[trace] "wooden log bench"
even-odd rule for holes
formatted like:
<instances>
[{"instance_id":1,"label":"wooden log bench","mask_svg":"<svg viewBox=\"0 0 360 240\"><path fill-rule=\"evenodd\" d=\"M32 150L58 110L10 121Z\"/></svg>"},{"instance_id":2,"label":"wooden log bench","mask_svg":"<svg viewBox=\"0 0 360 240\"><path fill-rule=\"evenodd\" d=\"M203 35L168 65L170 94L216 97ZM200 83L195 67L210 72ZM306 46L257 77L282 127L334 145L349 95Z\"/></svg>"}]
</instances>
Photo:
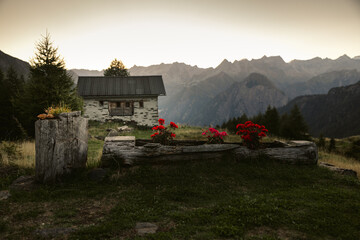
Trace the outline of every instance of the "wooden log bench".
<instances>
[{"instance_id":1,"label":"wooden log bench","mask_svg":"<svg viewBox=\"0 0 360 240\"><path fill-rule=\"evenodd\" d=\"M287 143L277 142L273 144L268 144L263 148L256 150L251 150L239 143L213 144L207 144L203 141L176 141L175 144L170 146L157 143L153 143L149 140L136 140L134 136L116 136L105 138L101 163L103 167L112 167L131 166L181 161L189 161L208 160L230 158L240 161L246 158L256 158L260 156L264 156L284 163L295 164L317 164L318 158L318 153L316 145L312 142L306 141L292 141Z\"/></svg>"}]
</instances>

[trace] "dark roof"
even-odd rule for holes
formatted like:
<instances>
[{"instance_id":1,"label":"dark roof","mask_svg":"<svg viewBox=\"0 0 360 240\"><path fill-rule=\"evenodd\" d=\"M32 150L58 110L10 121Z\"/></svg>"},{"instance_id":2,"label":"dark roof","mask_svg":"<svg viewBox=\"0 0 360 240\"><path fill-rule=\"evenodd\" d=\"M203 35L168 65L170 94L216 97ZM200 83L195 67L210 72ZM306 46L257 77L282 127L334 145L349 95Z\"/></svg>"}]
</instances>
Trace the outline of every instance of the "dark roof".
<instances>
[{"instance_id":1,"label":"dark roof","mask_svg":"<svg viewBox=\"0 0 360 240\"><path fill-rule=\"evenodd\" d=\"M101 96L131 96L154 95L166 95L164 84L161 76L141 76L119 77L99 77L86 76L82 77L79 77L77 86L79 95L84 97Z\"/></svg>"}]
</instances>

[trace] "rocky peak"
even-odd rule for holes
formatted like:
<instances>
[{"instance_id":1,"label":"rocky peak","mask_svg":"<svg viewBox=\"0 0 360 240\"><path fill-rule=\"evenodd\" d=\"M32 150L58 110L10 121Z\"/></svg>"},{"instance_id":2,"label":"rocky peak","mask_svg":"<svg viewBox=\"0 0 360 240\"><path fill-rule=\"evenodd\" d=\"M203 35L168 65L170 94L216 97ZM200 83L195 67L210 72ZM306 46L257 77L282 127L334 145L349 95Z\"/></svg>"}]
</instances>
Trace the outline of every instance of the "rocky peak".
<instances>
[{"instance_id":1,"label":"rocky peak","mask_svg":"<svg viewBox=\"0 0 360 240\"><path fill-rule=\"evenodd\" d=\"M261 85L270 88L275 88L274 84L265 76L261 74L257 73L251 73L248 77L244 79L244 83L247 88L252 88Z\"/></svg>"}]
</instances>

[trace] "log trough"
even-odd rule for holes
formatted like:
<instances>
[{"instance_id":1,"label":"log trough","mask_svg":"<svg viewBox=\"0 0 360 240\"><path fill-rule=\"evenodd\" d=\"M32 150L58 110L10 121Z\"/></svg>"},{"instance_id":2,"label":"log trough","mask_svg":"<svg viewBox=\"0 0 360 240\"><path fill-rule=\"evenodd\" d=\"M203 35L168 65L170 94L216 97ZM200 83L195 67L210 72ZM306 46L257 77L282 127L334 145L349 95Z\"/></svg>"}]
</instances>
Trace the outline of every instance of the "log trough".
<instances>
[{"instance_id":1,"label":"log trough","mask_svg":"<svg viewBox=\"0 0 360 240\"><path fill-rule=\"evenodd\" d=\"M101 163L103 167L129 167L138 165L163 163L168 162L209 160L231 158L237 161L250 158L256 158L263 156L276 160L283 163L309 165L316 165L318 160L318 151L315 143L307 141L276 142L263 144L263 147L257 150L251 150L239 143L212 144L208 144L204 141L175 141L173 145L162 145L158 143L152 143L151 140L136 140L134 136L114 136L105 138Z\"/></svg>"}]
</instances>

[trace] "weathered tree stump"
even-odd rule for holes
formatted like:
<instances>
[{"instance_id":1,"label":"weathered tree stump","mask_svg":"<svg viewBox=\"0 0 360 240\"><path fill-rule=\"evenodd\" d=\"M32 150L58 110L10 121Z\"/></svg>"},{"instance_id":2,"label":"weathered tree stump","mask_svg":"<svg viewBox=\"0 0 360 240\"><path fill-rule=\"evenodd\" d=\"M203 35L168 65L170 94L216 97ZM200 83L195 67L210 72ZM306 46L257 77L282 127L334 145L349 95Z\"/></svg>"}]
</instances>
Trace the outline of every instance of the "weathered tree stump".
<instances>
[{"instance_id":1,"label":"weathered tree stump","mask_svg":"<svg viewBox=\"0 0 360 240\"><path fill-rule=\"evenodd\" d=\"M189 141L180 141L178 145L171 146L163 145L156 143L150 143L146 140L137 140L132 136L123 137L118 136L116 137L107 137L105 140L101 162L104 167L112 167L129 166L169 162L196 160L203 160L222 159L225 157L230 157L235 160L240 161L247 158L256 158L263 156L285 163L296 164L316 164L318 159L317 147L314 143L306 141L292 141L288 143L277 142L258 150L251 150L244 146L238 143L226 144L208 144L193 142L191 146Z\"/></svg>"},{"instance_id":2,"label":"weathered tree stump","mask_svg":"<svg viewBox=\"0 0 360 240\"><path fill-rule=\"evenodd\" d=\"M61 113L58 119L51 119L39 120L35 122L36 154L35 180L38 182L47 183L54 182L64 175L71 173L73 169L86 168L88 141L88 122L86 118L81 117L81 112L77 112L65 113Z\"/></svg>"}]
</instances>

